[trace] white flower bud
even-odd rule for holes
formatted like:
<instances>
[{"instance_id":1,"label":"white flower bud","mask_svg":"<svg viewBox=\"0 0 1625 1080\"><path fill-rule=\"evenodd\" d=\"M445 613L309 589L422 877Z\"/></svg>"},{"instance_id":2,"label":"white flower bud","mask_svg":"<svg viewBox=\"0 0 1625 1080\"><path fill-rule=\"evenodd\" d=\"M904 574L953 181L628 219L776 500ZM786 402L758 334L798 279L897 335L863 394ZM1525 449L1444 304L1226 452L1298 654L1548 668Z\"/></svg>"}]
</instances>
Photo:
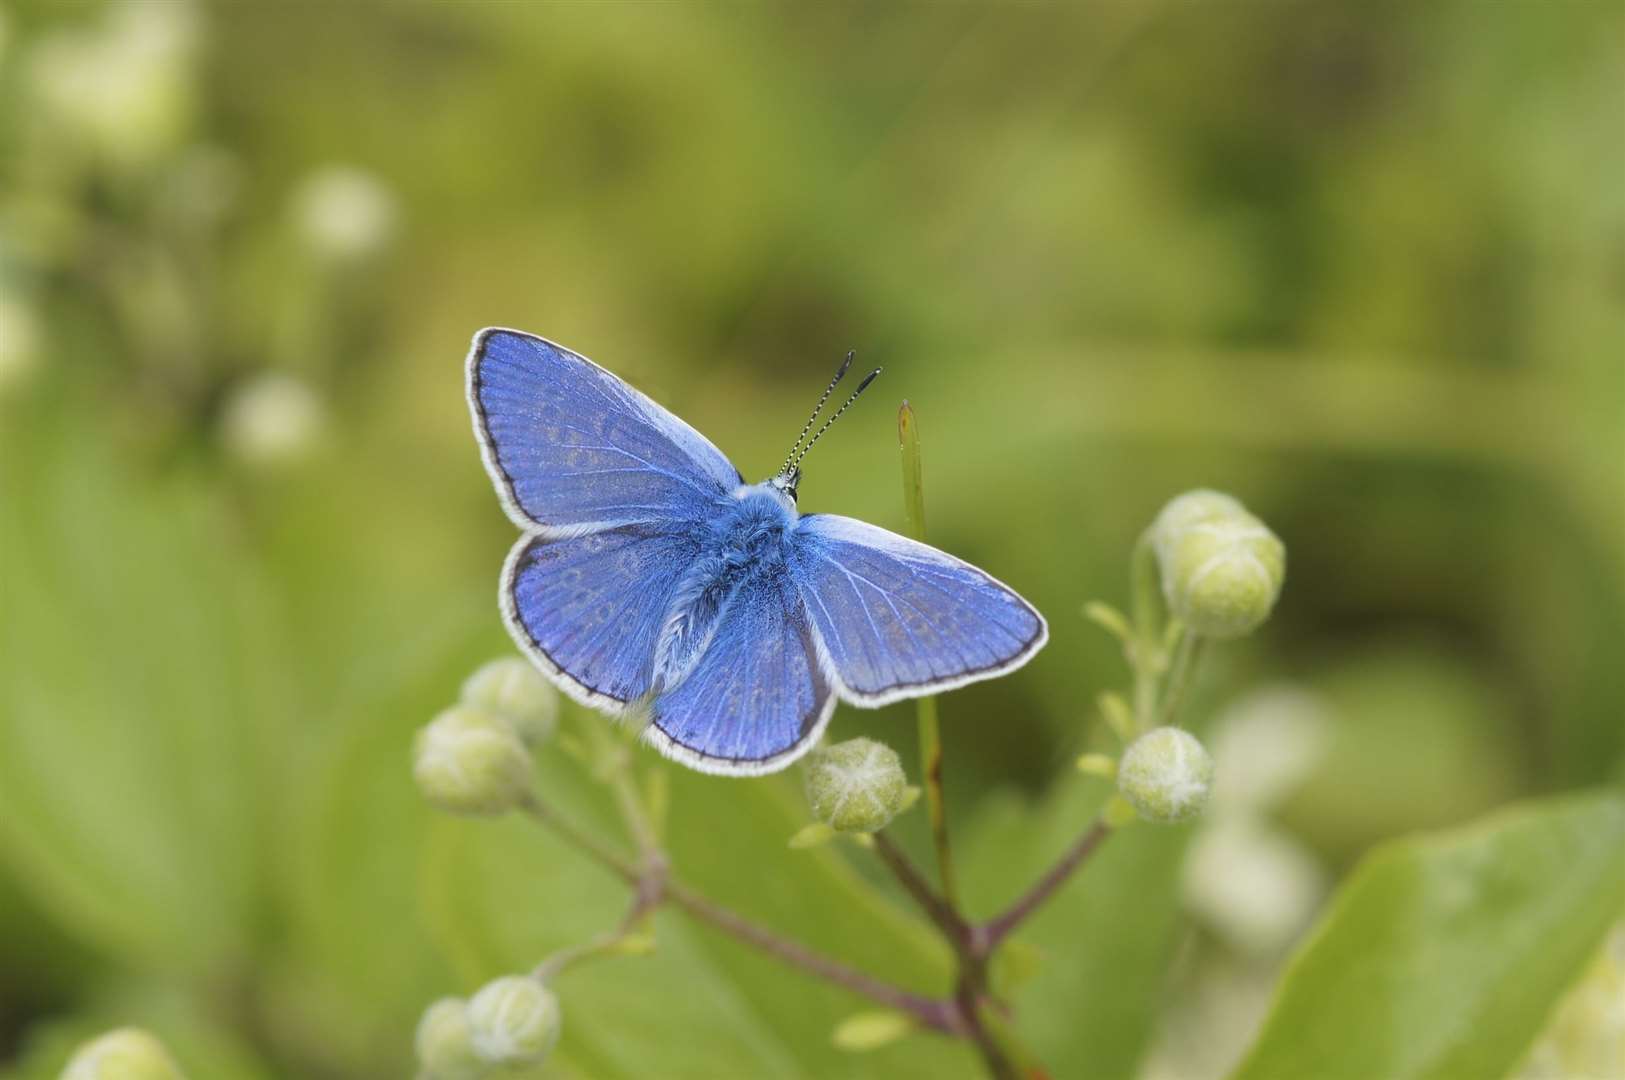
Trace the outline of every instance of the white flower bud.
<instances>
[{"instance_id":1,"label":"white flower bud","mask_svg":"<svg viewBox=\"0 0 1625 1080\"><path fill-rule=\"evenodd\" d=\"M253 377L236 389L227 400L221 417L221 435L226 448L239 459L251 465L266 467L297 461L315 447L325 425L325 410L320 399L304 381L285 373L268 372Z\"/></svg>"},{"instance_id":2,"label":"white flower bud","mask_svg":"<svg viewBox=\"0 0 1625 1080\"><path fill-rule=\"evenodd\" d=\"M189 125L195 97L191 73L198 35L196 12L192 3L109 5L100 23L57 30L41 38L29 55L30 88L43 116L64 134L116 166L143 167L181 140Z\"/></svg>"},{"instance_id":3,"label":"white flower bud","mask_svg":"<svg viewBox=\"0 0 1625 1080\"><path fill-rule=\"evenodd\" d=\"M857 738L817 749L808 755L806 767L806 790L814 818L841 832L872 833L882 828L911 802L907 781L898 755L892 748L868 738Z\"/></svg>"},{"instance_id":4,"label":"white flower bud","mask_svg":"<svg viewBox=\"0 0 1625 1080\"><path fill-rule=\"evenodd\" d=\"M415 746L414 776L422 794L435 806L454 813L497 815L513 808L527 795L532 778L532 763L526 748L508 725L484 711L463 704L444 711L418 734Z\"/></svg>"},{"instance_id":5,"label":"white flower bud","mask_svg":"<svg viewBox=\"0 0 1625 1080\"><path fill-rule=\"evenodd\" d=\"M429 1080L477 1080L487 1072L487 1066L477 1055L474 1048L467 1004L458 998L444 998L432 1004L423 1014L416 1029L415 1044L418 1061Z\"/></svg>"},{"instance_id":6,"label":"white flower bud","mask_svg":"<svg viewBox=\"0 0 1625 1080\"><path fill-rule=\"evenodd\" d=\"M1210 755L1196 738L1181 728L1159 727L1141 735L1124 752L1117 773L1119 791L1144 819L1160 823L1176 823L1190 820L1200 814L1210 795L1214 768Z\"/></svg>"},{"instance_id":7,"label":"white flower bud","mask_svg":"<svg viewBox=\"0 0 1625 1080\"><path fill-rule=\"evenodd\" d=\"M557 997L537 979L526 976L505 976L490 982L476 993L467 1006L475 1051L481 1060L491 1065L532 1064L542 1061L551 1051L558 1039L561 1027L561 1013Z\"/></svg>"},{"instance_id":8,"label":"white flower bud","mask_svg":"<svg viewBox=\"0 0 1625 1080\"><path fill-rule=\"evenodd\" d=\"M461 701L485 710L508 722L526 745L534 747L550 738L556 727L559 707L558 692L530 663L516 656L487 662L466 680L461 691Z\"/></svg>"},{"instance_id":9,"label":"white flower bud","mask_svg":"<svg viewBox=\"0 0 1625 1080\"><path fill-rule=\"evenodd\" d=\"M122 1028L107 1033L85 1044L77 1050L61 1075L60 1080L183 1080L183 1074L161 1042L151 1034L138 1028Z\"/></svg>"},{"instance_id":10,"label":"white flower bud","mask_svg":"<svg viewBox=\"0 0 1625 1080\"><path fill-rule=\"evenodd\" d=\"M1151 540L1160 568L1164 593L1170 610L1195 633L1212 638L1231 638L1248 634L1269 616L1284 580L1285 550L1279 539L1236 500L1219 492L1196 490L1176 497L1165 506L1151 528Z\"/></svg>"},{"instance_id":11,"label":"white flower bud","mask_svg":"<svg viewBox=\"0 0 1625 1080\"><path fill-rule=\"evenodd\" d=\"M318 256L336 261L360 259L376 252L390 242L397 215L396 202L390 191L370 173L350 166L328 166L313 173L305 179L295 196L293 211L298 229L305 242Z\"/></svg>"}]
</instances>

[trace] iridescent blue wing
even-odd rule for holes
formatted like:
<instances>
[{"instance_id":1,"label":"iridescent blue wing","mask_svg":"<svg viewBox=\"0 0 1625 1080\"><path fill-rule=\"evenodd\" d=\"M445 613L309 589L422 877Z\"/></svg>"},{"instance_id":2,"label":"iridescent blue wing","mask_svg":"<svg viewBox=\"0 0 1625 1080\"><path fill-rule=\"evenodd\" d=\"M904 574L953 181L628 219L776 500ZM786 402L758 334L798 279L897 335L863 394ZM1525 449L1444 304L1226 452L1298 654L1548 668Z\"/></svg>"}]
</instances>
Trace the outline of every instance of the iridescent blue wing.
<instances>
[{"instance_id":1,"label":"iridescent blue wing","mask_svg":"<svg viewBox=\"0 0 1625 1080\"><path fill-rule=\"evenodd\" d=\"M674 688L657 694L652 703L646 737L664 753L699 771L754 776L785 767L816 743L837 703L830 682L819 668L816 643L794 587L782 566L745 580L735 591L721 614L716 633L692 672Z\"/></svg>"},{"instance_id":2,"label":"iridescent blue wing","mask_svg":"<svg viewBox=\"0 0 1625 1080\"><path fill-rule=\"evenodd\" d=\"M700 521L743 480L724 455L698 432L617 377L574 352L533 335L492 327L476 334L466 367L469 403L485 463L510 516L527 531L564 536L623 524Z\"/></svg>"},{"instance_id":3,"label":"iridescent blue wing","mask_svg":"<svg viewBox=\"0 0 1625 1080\"><path fill-rule=\"evenodd\" d=\"M1015 592L977 568L932 547L846 517L816 514L800 517L792 535L791 572L828 663L840 684L842 697L858 705L874 707L903 698L927 694L1006 673L1028 661L1047 640L1047 625L1040 614Z\"/></svg>"},{"instance_id":4,"label":"iridescent blue wing","mask_svg":"<svg viewBox=\"0 0 1625 1080\"><path fill-rule=\"evenodd\" d=\"M681 532L663 532L647 526L622 526L568 538L528 534L513 547L504 569L500 594L504 616L512 635L523 651L577 701L613 713L619 713L649 693L656 640L679 580L699 552L699 541Z\"/></svg>"}]
</instances>

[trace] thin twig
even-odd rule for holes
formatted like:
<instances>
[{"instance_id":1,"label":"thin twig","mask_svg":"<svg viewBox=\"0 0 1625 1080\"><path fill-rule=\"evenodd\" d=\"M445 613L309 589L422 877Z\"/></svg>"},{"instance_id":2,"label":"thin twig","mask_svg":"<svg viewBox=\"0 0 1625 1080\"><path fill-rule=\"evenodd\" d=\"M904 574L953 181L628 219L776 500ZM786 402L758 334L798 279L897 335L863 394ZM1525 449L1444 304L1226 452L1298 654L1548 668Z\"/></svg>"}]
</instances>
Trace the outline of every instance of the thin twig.
<instances>
[{"instance_id":1,"label":"thin twig","mask_svg":"<svg viewBox=\"0 0 1625 1080\"><path fill-rule=\"evenodd\" d=\"M1189 685L1194 681L1194 671L1200 658L1205 639L1186 628L1183 632L1177 647L1169 674L1165 683L1158 722L1163 725L1171 725L1175 722Z\"/></svg>"},{"instance_id":2,"label":"thin twig","mask_svg":"<svg viewBox=\"0 0 1625 1080\"><path fill-rule=\"evenodd\" d=\"M912 1015L923 1027L948 1035L968 1034L954 1002L911 992L871 976L753 922L666 875L663 859L649 862L658 880L640 872L632 863L531 796L522 806L525 812L638 890L631 920L667 900L688 914L782 961L887 1006Z\"/></svg>"},{"instance_id":3,"label":"thin twig","mask_svg":"<svg viewBox=\"0 0 1625 1080\"><path fill-rule=\"evenodd\" d=\"M926 1027L945 1034L966 1035L964 1022L951 1002L911 992L877 979L763 927L730 910L718 905L678 882L670 881L666 888L666 897L690 915L789 964L867 997L881 1004L910 1014Z\"/></svg>"},{"instance_id":4,"label":"thin twig","mask_svg":"<svg viewBox=\"0 0 1625 1080\"><path fill-rule=\"evenodd\" d=\"M959 898L948 832L943 775L943 753L936 698L927 695L916 702L923 784L936 853L942 897L951 910L959 911ZM898 425L903 481L905 512L911 537L922 543L927 538L923 496L922 466L917 417L906 399L899 408Z\"/></svg>"},{"instance_id":5,"label":"thin twig","mask_svg":"<svg viewBox=\"0 0 1625 1080\"><path fill-rule=\"evenodd\" d=\"M568 842L633 886L638 884L642 875L632 861L624 857L567 819L560 816L533 796L527 798L519 807L529 816L552 829Z\"/></svg>"},{"instance_id":6,"label":"thin twig","mask_svg":"<svg viewBox=\"0 0 1625 1080\"><path fill-rule=\"evenodd\" d=\"M968 946L968 927L964 919L943 898L936 894L912 861L890 838L888 834L883 831L873 834L874 850L908 893L940 929L959 952Z\"/></svg>"},{"instance_id":7,"label":"thin twig","mask_svg":"<svg viewBox=\"0 0 1625 1080\"><path fill-rule=\"evenodd\" d=\"M1111 831L1111 827L1098 818L1078 839L1066 853L1024 894L1002 913L980 928L978 945L982 950L989 952L1048 900L1098 847Z\"/></svg>"}]
</instances>

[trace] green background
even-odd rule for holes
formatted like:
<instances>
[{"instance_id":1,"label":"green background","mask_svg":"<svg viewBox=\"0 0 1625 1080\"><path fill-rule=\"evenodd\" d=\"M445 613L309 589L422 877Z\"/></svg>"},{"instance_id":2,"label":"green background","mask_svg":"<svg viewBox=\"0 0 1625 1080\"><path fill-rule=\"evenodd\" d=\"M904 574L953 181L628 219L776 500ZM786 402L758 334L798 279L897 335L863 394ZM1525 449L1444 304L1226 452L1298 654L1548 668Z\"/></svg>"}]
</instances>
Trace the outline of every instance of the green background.
<instances>
[{"instance_id":1,"label":"green background","mask_svg":"<svg viewBox=\"0 0 1625 1080\"><path fill-rule=\"evenodd\" d=\"M1385 837L1467 821L1510 800L1617 781L1625 767L1625 19L1606 3L914 5L187 4L133 1L0 6L0 1070L50 1077L80 1036L128 1020L160 1031L197 1077L402 1077L420 1008L602 929L622 901L616 884L521 823L450 822L423 809L409 779L409 741L479 662L510 650L493 602L496 573L513 535L481 470L462 395L462 359L475 329L497 323L547 335L602 362L704 431L754 480L774 470L833 366L849 347L885 375L807 460L800 505L903 527L894 409L906 397L920 416L931 539L1012 583L1049 615L1052 643L1020 674L943 698L949 796L974 912L988 914L1068 841L1104 792L1069 768L1079 751L1107 748L1091 700L1126 679L1115 645L1079 614L1086 599L1126 603L1128 551L1169 496L1202 485L1235 493L1285 540L1289 580L1274 618L1255 637L1213 651L1189 706L1199 723L1256 682L1288 682L1329 702L1335 752L1273 815L1334 876ZM831 1026L864 1006L662 913L659 952L569 975L557 1076L974 1075L970 1055L924 1036L860 1058L829 1048ZM1031 932L1045 959L1019 1020L1059 1076L1132 1076L1193 970L1226 948L1181 913L1176 877L1187 832L1145 829L1120 837ZM947 960L857 850L782 851L805 817L795 775L737 782L673 772L672 847L683 874L738 908L911 985L936 990ZM381 220L347 255L308 221L313 179L335 165L363 171ZM311 422L277 453L243 435L244 403L273 371L307 388ZM600 797L565 758L543 754L540 789L610 828ZM837 713L835 733L883 737L914 759L911 709ZM924 853L917 811L901 831Z\"/></svg>"}]
</instances>

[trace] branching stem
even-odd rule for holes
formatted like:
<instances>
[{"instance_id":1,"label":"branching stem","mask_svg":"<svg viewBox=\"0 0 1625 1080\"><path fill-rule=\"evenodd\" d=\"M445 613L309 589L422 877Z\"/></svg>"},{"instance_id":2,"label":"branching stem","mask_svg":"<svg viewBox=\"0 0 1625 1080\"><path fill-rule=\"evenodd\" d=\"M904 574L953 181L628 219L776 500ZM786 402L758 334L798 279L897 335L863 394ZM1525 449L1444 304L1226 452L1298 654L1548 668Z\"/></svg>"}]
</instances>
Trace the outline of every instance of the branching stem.
<instances>
[{"instance_id":1,"label":"branching stem","mask_svg":"<svg viewBox=\"0 0 1625 1080\"><path fill-rule=\"evenodd\" d=\"M709 899L666 874L664 858L651 861L652 870L640 871L636 865L532 796L522 808L532 818L634 887L637 896L623 929L577 949L567 950L548 959L537 970L538 974L554 974L589 955L605 952L624 939L630 923L667 901L688 914L792 966L864 996L884 1006L910 1014L924 1028L953 1036L968 1034L954 1002L912 992L864 973L795 941L782 936Z\"/></svg>"}]
</instances>

